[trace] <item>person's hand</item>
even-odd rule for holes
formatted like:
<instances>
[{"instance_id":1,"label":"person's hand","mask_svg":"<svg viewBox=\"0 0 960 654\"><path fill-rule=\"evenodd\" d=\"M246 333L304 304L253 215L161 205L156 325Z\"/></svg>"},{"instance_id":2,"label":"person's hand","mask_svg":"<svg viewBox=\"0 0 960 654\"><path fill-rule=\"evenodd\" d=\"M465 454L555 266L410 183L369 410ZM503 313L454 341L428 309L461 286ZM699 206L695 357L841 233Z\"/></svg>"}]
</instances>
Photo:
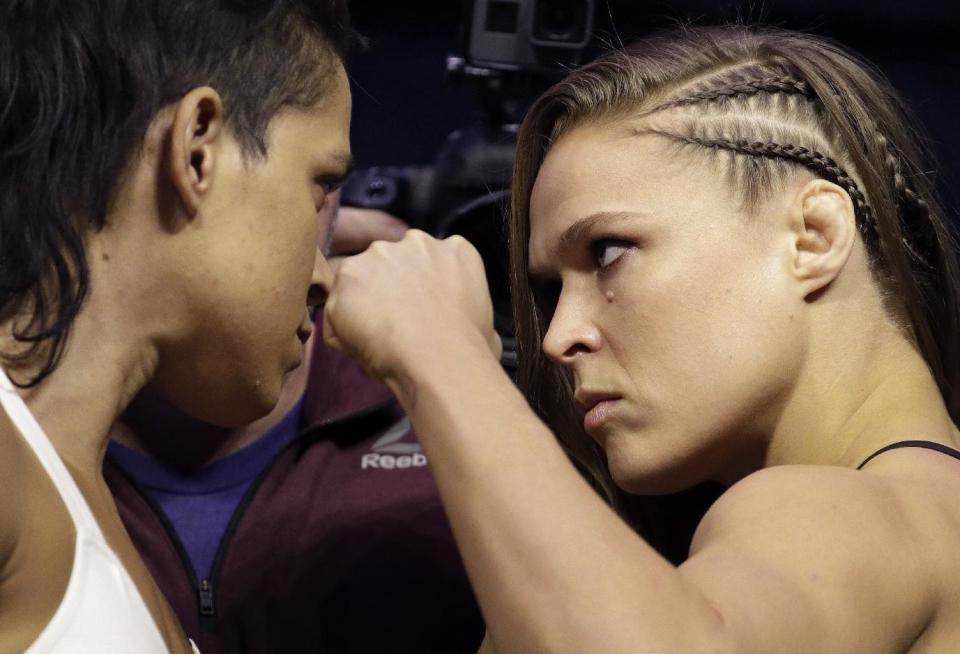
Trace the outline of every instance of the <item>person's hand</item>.
<instances>
[{"instance_id":1,"label":"person's hand","mask_svg":"<svg viewBox=\"0 0 960 654\"><path fill-rule=\"evenodd\" d=\"M380 240L389 241L399 241L409 228L402 220L383 211L350 207L339 207L333 235L331 241L328 262L335 273L345 257L365 251L373 243Z\"/></svg>"},{"instance_id":2,"label":"person's hand","mask_svg":"<svg viewBox=\"0 0 960 654\"><path fill-rule=\"evenodd\" d=\"M358 359L370 374L387 380L408 373L412 366L443 360L451 365L470 347L500 356L500 340L493 328L493 312L482 261L478 253L468 241L456 236L440 242L420 230L411 230L397 243L376 242L365 252L345 260L337 271L324 311L323 335L328 345Z\"/></svg>"}]
</instances>

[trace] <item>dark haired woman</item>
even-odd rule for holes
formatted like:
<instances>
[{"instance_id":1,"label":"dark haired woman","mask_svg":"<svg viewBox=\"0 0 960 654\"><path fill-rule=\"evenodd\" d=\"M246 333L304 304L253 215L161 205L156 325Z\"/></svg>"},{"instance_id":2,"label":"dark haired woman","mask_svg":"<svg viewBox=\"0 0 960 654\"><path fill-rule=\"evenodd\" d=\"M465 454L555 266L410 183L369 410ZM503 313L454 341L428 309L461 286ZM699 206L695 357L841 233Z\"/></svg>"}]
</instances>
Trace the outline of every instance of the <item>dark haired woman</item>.
<instances>
[{"instance_id":1,"label":"dark haired woman","mask_svg":"<svg viewBox=\"0 0 960 654\"><path fill-rule=\"evenodd\" d=\"M511 256L524 398L499 369L480 259L468 245L409 234L401 244L377 247L339 270L325 316L327 341L358 357L396 389L428 454L488 625L489 652L956 652L960 644L960 571L953 555L960 540L960 437L954 422L960 413L960 283L956 248L923 171L928 170L894 93L869 66L829 41L785 31L732 27L688 30L653 38L587 65L547 92L531 109L520 132L514 180ZM669 493L712 479L729 486L698 526L687 560L675 567L629 529L569 464L566 453L616 487L637 494Z\"/></svg>"},{"instance_id":2,"label":"dark haired woman","mask_svg":"<svg viewBox=\"0 0 960 654\"><path fill-rule=\"evenodd\" d=\"M190 644L126 533L101 471L110 428L131 398L146 384L183 411L213 424L236 427L268 412L276 402L284 374L298 365L309 330L308 292L330 276L318 251L319 210L349 163L350 91L340 59L352 36L336 3L189 3L185 2L5 3L0 14L0 458L0 652L131 653L189 652Z\"/></svg>"}]
</instances>

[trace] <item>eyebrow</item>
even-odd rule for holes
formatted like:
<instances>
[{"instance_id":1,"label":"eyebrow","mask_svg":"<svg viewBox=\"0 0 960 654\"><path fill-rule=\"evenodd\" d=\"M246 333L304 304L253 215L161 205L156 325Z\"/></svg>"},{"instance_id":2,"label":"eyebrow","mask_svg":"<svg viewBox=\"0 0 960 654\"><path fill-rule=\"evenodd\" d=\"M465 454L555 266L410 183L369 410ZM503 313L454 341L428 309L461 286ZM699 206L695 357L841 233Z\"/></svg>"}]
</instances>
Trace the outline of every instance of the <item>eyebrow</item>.
<instances>
[{"instance_id":1,"label":"eyebrow","mask_svg":"<svg viewBox=\"0 0 960 654\"><path fill-rule=\"evenodd\" d=\"M600 224L618 223L630 221L637 219L649 219L650 215L642 212L634 211L601 211L589 215L576 221L565 229L558 240L556 253L563 254L571 250ZM528 275L534 279L547 279L550 275L550 271L545 268L528 266Z\"/></svg>"}]
</instances>

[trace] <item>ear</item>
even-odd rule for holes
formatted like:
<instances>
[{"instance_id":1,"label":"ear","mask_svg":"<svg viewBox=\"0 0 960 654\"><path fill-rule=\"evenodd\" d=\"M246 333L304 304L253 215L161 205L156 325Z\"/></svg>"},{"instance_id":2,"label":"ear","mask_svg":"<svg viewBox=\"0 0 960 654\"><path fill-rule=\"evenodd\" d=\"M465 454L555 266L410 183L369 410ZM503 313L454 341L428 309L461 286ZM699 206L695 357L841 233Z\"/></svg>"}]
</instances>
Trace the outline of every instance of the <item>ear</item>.
<instances>
[{"instance_id":1,"label":"ear","mask_svg":"<svg viewBox=\"0 0 960 654\"><path fill-rule=\"evenodd\" d=\"M826 180L816 179L806 184L797 195L793 204L791 223L793 235L794 253L791 267L793 275L800 284L804 298L828 286L841 272L849 259L858 236L854 206L848 194L840 187Z\"/></svg>"},{"instance_id":2,"label":"ear","mask_svg":"<svg viewBox=\"0 0 960 654\"><path fill-rule=\"evenodd\" d=\"M221 98L215 90L209 87L200 87L192 90L182 97L176 106L170 134L170 159L168 163L170 178L187 214L192 218L197 214L203 197L212 187L224 124L224 118Z\"/></svg>"}]
</instances>

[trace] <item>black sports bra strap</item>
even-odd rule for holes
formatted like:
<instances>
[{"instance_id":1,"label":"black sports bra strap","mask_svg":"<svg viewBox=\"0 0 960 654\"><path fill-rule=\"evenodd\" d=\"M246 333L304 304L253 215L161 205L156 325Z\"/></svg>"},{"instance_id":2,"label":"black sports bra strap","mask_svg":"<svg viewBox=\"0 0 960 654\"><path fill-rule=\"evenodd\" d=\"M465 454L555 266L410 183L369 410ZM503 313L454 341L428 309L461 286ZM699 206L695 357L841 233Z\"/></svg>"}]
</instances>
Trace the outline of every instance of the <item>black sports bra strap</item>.
<instances>
[{"instance_id":1,"label":"black sports bra strap","mask_svg":"<svg viewBox=\"0 0 960 654\"><path fill-rule=\"evenodd\" d=\"M857 468L859 470L875 457L889 450L908 447L915 447L933 450L946 454L960 460L960 451L936 442L921 440L906 440L887 445L872 454L863 461Z\"/></svg>"}]
</instances>

